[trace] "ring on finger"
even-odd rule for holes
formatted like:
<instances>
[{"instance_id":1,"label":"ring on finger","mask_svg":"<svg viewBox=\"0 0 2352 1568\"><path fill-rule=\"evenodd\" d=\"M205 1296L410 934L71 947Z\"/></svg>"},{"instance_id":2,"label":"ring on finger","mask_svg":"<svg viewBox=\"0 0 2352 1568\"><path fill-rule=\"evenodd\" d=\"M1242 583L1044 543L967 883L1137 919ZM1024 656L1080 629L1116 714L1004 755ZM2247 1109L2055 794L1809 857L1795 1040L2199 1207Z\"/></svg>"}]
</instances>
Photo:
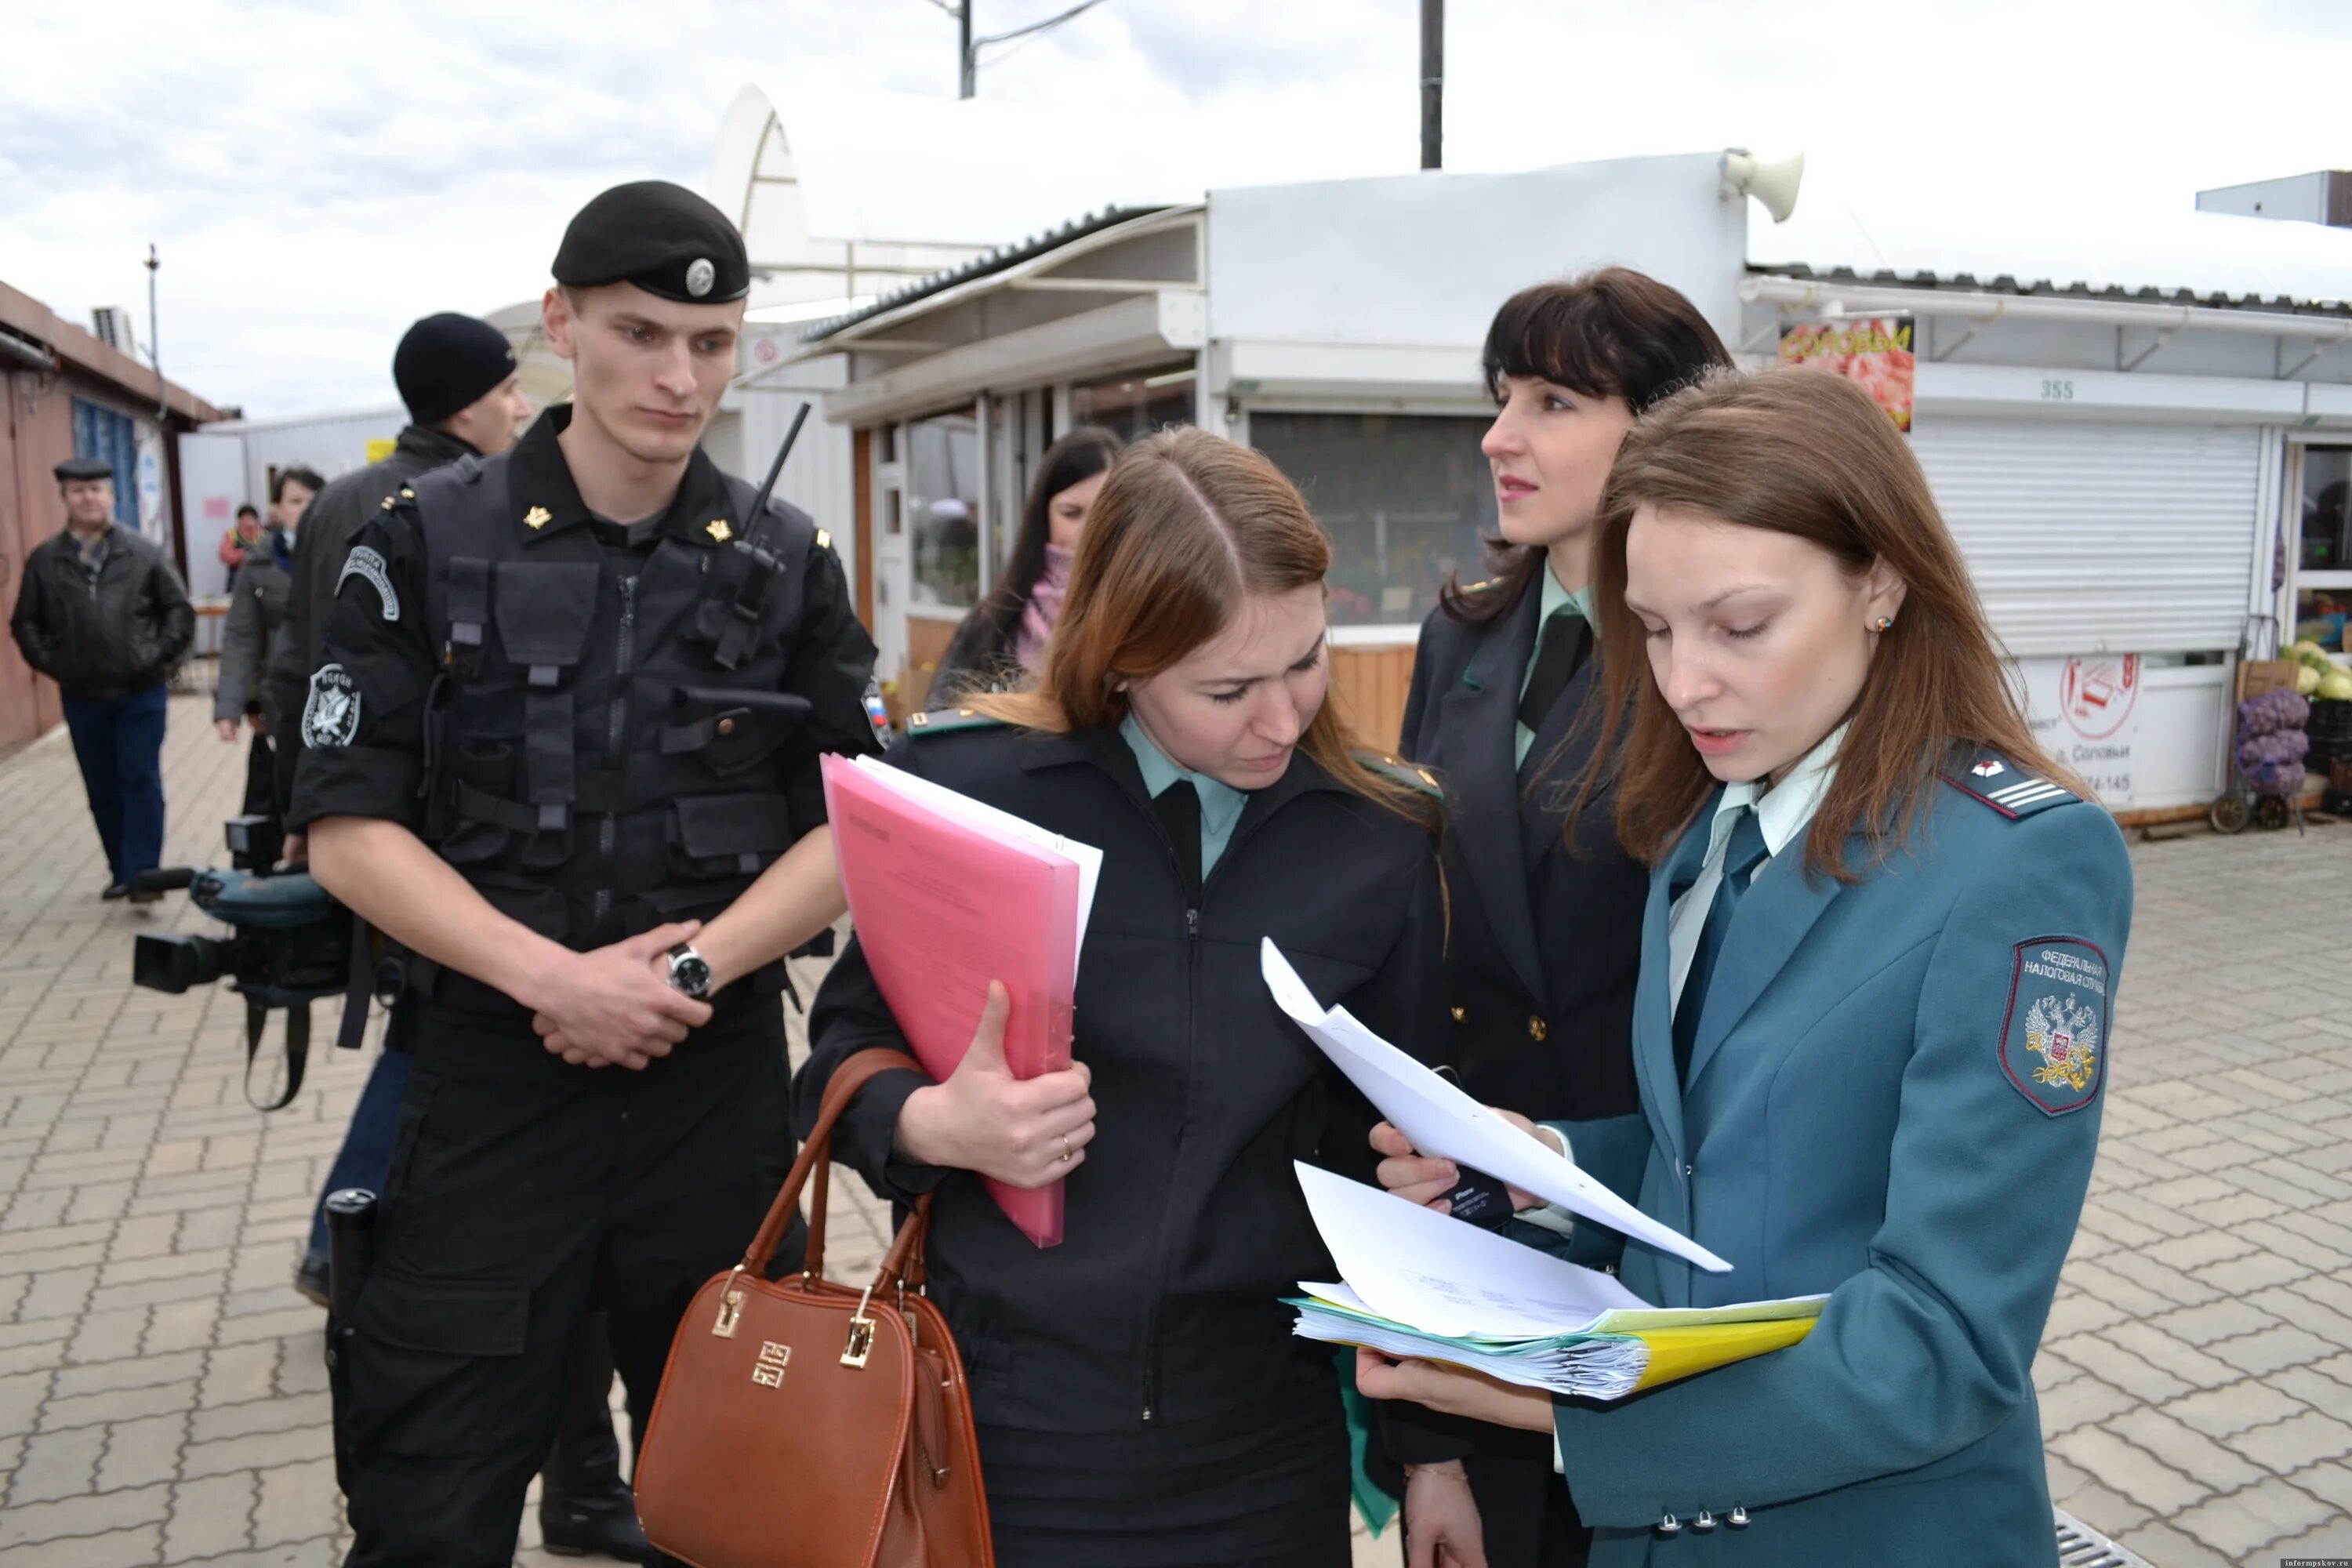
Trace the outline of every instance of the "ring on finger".
<instances>
[{"instance_id":1,"label":"ring on finger","mask_svg":"<svg viewBox=\"0 0 2352 1568\"><path fill-rule=\"evenodd\" d=\"M1059 1134L1062 1146L1062 1151L1056 1161L1060 1163L1067 1163L1073 1159L1073 1150L1067 1133Z\"/></svg>"}]
</instances>

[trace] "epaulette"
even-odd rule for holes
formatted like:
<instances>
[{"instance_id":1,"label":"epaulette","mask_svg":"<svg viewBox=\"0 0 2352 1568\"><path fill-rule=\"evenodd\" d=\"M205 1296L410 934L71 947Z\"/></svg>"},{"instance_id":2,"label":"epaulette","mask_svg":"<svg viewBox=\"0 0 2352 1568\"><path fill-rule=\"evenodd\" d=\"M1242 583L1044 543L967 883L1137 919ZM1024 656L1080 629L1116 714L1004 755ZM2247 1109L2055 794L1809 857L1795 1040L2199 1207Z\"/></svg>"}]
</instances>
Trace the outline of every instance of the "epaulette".
<instances>
[{"instance_id":1,"label":"epaulette","mask_svg":"<svg viewBox=\"0 0 2352 1568\"><path fill-rule=\"evenodd\" d=\"M908 731L910 737L1000 726L1004 721L968 708L912 713L908 720Z\"/></svg>"},{"instance_id":2,"label":"epaulette","mask_svg":"<svg viewBox=\"0 0 2352 1568\"><path fill-rule=\"evenodd\" d=\"M1995 751L1981 749L1973 753L1958 756L1940 774L1946 783L2011 820L2020 820L2060 805L2077 803L2083 798L2065 787L2021 769Z\"/></svg>"},{"instance_id":3,"label":"epaulette","mask_svg":"<svg viewBox=\"0 0 2352 1568\"><path fill-rule=\"evenodd\" d=\"M382 510L390 511L409 503L409 510L414 510L413 504L416 498L413 488L404 485L397 492L385 496L382 502Z\"/></svg>"},{"instance_id":4,"label":"epaulette","mask_svg":"<svg viewBox=\"0 0 2352 1568\"><path fill-rule=\"evenodd\" d=\"M1443 787L1433 774L1426 770L1385 753L1360 752L1355 753L1356 760L1367 769L1416 792L1442 800L1444 796Z\"/></svg>"},{"instance_id":5,"label":"epaulette","mask_svg":"<svg viewBox=\"0 0 2352 1568\"><path fill-rule=\"evenodd\" d=\"M470 485L478 481L484 469L484 461L478 455L469 452L458 458L450 467L455 476L459 482Z\"/></svg>"}]
</instances>

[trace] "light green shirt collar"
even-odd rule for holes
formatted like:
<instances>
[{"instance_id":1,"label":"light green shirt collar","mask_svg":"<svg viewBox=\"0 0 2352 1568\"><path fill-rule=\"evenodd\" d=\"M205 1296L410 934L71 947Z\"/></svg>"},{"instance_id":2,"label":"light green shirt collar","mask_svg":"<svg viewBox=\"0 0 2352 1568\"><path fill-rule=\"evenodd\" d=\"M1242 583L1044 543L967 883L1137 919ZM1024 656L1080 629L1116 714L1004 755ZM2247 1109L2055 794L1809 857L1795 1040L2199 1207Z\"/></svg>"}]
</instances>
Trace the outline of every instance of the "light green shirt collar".
<instances>
[{"instance_id":1,"label":"light green shirt collar","mask_svg":"<svg viewBox=\"0 0 2352 1568\"><path fill-rule=\"evenodd\" d=\"M1572 606L1583 619L1597 631L1594 591L1591 584L1573 591L1562 586L1548 563L1540 574L1539 605L1538 620L1539 628L1557 610Z\"/></svg>"},{"instance_id":2,"label":"light green shirt collar","mask_svg":"<svg viewBox=\"0 0 2352 1568\"><path fill-rule=\"evenodd\" d=\"M1738 811L1752 805L1756 809L1768 854L1776 858L1808 828L1836 775L1836 755L1848 730L1843 723L1814 747L1779 784L1765 789L1760 781L1735 784L1726 787L1711 826L1710 859L1730 831Z\"/></svg>"},{"instance_id":3,"label":"light green shirt collar","mask_svg":"<svg viewBox=\"0 0 2352 1568\"><path fill-rule=\"evenodd\" d=\"M1202 830L1202 874L1205 878L1223 852L1248 799L1247 793L1207 775L1179 767L1150 737L1131 712L1120 724L1120 733L1137 760L1148 794L1154 799L1180 780L1192 784L1200 805Z\"/></svg>"}]
</instances>

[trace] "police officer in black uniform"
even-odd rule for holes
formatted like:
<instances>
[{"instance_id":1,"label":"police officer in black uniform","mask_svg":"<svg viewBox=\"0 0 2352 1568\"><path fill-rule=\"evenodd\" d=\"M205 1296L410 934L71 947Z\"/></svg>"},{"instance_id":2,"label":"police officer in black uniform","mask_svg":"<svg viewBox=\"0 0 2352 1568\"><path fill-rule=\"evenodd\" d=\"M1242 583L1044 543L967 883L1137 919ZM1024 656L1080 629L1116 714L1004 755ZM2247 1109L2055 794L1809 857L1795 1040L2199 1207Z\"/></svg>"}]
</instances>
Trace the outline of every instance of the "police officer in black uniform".
<instances>
[{"instance_id":1,"label":"police officer in black uniform","mask_svg":"<svg viewBox=\"0 0 2352 1568\"><path fill-rule=\"evenodd\" d=\"M875 751L866 704L874 658L825 533L789 507L750 515L754 495L695 448L731 373L750 275L741 237L716 208L678 186L649 181L605 191L567 229L543 309L549 343L575 365L575 403L551 408L509 454L422 475L359 535L345 565L305 705L292 826L308 828L320 882L411 953L402 1017L415 1063L376 1226L374 1260L345 1341L341 1432L354 1542L350 1564L507 1564L526 1489L559 1423L564 1353L583 1314L602 1305L640 1440L677 1322L698 1284L736 1259L761 1220L785 1118L781 959L842 912L817 766L820 753Z\"/></svg>"}]
</instances>

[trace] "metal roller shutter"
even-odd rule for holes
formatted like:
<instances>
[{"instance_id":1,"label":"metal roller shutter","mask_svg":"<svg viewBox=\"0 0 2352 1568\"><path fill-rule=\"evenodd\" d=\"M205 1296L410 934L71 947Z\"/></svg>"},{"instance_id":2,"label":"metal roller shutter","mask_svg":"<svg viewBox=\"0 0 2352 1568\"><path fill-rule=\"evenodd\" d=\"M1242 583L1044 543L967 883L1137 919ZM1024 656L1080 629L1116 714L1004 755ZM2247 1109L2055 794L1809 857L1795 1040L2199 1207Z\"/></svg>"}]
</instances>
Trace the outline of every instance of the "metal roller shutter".
<instances>
[{"instance_id":1,"label":"metal roller shutter","mask_svg":"<svg viewBox=\"0 0 2352 1568\"><path fill-rule=\"evenodd\" d=\"M1994 627L2013 654L2165 653L2235 647L2249 605L2258 527L2260 432L2248 428L1957 418L1919 422L1912 442L1948 524L1959 542Z\"/></svg>"}]
</instances>

